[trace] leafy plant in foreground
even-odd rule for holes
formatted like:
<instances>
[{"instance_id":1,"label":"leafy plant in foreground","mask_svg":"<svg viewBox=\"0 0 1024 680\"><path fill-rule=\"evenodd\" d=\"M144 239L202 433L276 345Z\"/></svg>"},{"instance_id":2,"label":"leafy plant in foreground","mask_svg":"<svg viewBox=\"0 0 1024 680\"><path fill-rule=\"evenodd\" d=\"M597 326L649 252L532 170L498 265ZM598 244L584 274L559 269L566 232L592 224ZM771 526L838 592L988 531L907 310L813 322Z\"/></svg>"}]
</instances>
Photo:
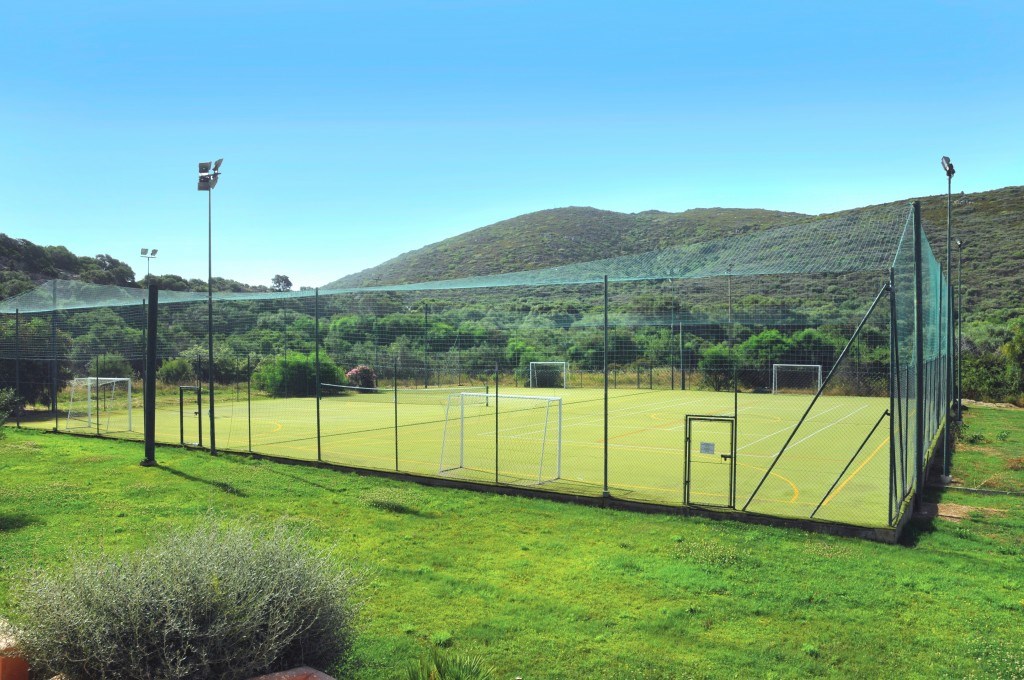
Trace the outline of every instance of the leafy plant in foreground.
<instances>
[{"instance_id":1,"label":"leafy plant in foreground","mask_svg":"<svg viewBox=\"0 0 1024 680\"><path fill-rule=\"evenodd\" d=\"M301 665L325 668L345 658L351 650L356 604L353 596L354 578L348 570L336 566L325 554L313 552L279 527L265 538L242 526L212 526L174 533L158 544L138 553L118 558L105 555L79 557L63 570L32 574L19 588L14 619L20 644L33 666L69 680L101 678L239 679Z\"/></svg>"}]
</instances>

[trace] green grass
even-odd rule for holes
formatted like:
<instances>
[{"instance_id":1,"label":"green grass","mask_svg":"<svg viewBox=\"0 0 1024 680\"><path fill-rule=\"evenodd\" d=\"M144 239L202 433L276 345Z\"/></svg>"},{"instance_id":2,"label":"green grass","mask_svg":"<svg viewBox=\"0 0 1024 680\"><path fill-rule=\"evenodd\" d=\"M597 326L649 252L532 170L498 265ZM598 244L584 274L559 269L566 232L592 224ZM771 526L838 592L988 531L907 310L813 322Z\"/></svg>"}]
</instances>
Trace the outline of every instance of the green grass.
<instances>
[{"instance_id":1,"label":"green grass","mask_svg":"<svg viewBox=\"0 0 1024 680\"><path fill-rule=\"evenodd\" d=\"M970 488L979 488L1024 493L1024 415L1024 411L1013 409L987 408L974 407L964 411L964 420L953 461L955 482Z\"/></svg>"},{"instance_id":2,"label":"green grass","mask_svg":"<svg viewBox=\"0 0 1024 680\"><path fill-rule=\"evenodd\" d=\"M411 390L399 393L397 458L393 392L324 398L320 404L321 456L326 461L357 467L392 470L490 483L520 485L594 496L602 494L604 477L604 390L589 388L558 390L501 387L503 398L499 410L499 453L496 473L493 399L468 399L462 420L459 399L449 400L448 393ZM737 394L699 391L615 389L609 399L608 477L611 494L617 498L680 506L684 493L686 415L731 416L736 411L736 457L731 461L720 456L730 450L730 434L721 423L694 421L691 441L689 502L700 505L729 506L731 495L740 508L747 502L811 401L811 394ZM819 519L873 527L888 525L888 420L871 432L888 405L887 398L823 395L751 502L748 510L775 516ZM252 451L278 457L313 460L317 457L317 404L313 398L271 399L258 397L248 404L244 391L221 390L217 399L217 443L219 449L241 451ZM193 393L180 421L177 395L161 395L156 424L158 442L209 442L209 423L200 421ZM141 438L141 409L134 409L134 432L128 432L126 411L104 412L100 424L115 437ZM516 396L558 395L562 400L561 465L558 456L558 408L545 401L515 399ZM714 454L700 453L702 442L715 444ZM89 432L84 421L71 422L81 432ZM31 425L53 428L53 421L38 421ZM864 446L843 474L859 446Z\"/></svg>"},{"instance_id":3,"label":"green grass","mask_svg":"<svg viewBox=\"0 0 1024 680\"><path fill-rule=\"evenodd\" d=\"M906 546L894 546L724 521L630 513L410 484L231 456L216 457L169 447L157 450L160 468L141 468L141 444L8 430L0 450L0 614L10 607L10 583L31 568L59 566L71 551L122 551L142 546L169 529L231 516L268 528L280 518L308 530L309 539L356 565L367 575L366 607L356 646L356 663L338 675L360 679L397 677L433 643L481 659L502 677L564 678L795 677L1022 677L1024 652L1018 629L1024 610L1024 511L1016 498L948 493L941 499L979 508L960 524L941 519L912 525Z\"/></svg>"}]
</instances>

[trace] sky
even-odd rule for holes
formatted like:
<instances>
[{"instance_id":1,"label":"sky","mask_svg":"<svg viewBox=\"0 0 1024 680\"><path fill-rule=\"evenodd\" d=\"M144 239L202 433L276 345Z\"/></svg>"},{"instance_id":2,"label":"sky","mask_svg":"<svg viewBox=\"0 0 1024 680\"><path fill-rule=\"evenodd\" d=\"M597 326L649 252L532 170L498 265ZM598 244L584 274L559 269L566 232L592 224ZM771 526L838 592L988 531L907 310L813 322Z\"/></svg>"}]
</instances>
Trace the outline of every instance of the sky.
<instances>
[{"instance_id":1,"label":"sky","mask_svg":"<svg viewBox=\"0 0 1024 680\"><path fill-rule=\"evenodd\" d=\"M41 2L5 4L0 40L0 232L43 245L64 245L78 255L111 254L145 275L140 247L159 249L151 271L207 278L207 196L196 189L197 162L225 158L212 200L213 274L264 286L281 273L298 286L319 286L433 242L524 213L567 205L628 212L716 207L765 208L814 214L946 192L940 156L949 155L957 168L953 190L972 192L1024 184L1024 2L979 1L573 2L558 0L424 0L364 2Z\"/></svg>"}]
</instances>

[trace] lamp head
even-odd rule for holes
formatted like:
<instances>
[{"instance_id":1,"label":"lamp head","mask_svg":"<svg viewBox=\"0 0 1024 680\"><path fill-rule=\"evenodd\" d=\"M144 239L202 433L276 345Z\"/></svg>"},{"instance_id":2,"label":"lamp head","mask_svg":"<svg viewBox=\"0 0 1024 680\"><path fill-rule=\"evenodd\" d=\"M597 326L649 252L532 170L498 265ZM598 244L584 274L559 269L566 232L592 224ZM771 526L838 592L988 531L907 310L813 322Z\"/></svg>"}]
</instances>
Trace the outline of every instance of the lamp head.
<instances>
[{"instance_id":1,"label":"lamp head","mask_svg":"<svg viewBox=\"0 0 1024 680\"><path fill-rule=\"evenodd\" d=\"M149 252L147 248L141 248L141 256L146 256L148 253Z\"/></svg>"},{"instance_id":2,"label":"lamp head","mask_svg":"<svg viewBox=\"0 0 1024 680\"><path fill-rule=\"evenodd\" d=\"M157 254L157 249L152 249L152 251L150 253L150 257L155 257Z\"/></svg>"},{"instance_id":3,"label":"lamp head","mask_svg":"<svg viewBox=\"0 0 1024 680\"><path fill-rule=\"evenodd\" d=\"M219 175L219 168L224 159L218 159L215 163L207 162L199 162L199 168L198 191L210 191L216 186Z\"/></svg>"},{"instance_id":4,"label":"lamp head","mask_svg":"<svg viewBox=\"0 0 1024 680\"><path fill-rule=\"evenodd\" d=\"M952 178L955 173L954 167L949 157L944 155L941 160L942 166L946 173L948 178Z\"/></svg>"}]
</instances>

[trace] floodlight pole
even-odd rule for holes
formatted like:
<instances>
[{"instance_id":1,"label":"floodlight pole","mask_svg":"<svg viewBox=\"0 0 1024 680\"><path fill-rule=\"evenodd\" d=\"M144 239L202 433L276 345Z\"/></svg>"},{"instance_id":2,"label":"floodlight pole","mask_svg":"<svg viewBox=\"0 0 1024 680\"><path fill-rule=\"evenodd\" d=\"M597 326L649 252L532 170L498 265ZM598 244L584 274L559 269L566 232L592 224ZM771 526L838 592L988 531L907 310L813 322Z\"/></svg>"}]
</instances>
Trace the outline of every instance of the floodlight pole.
<instances>
[{"instance_id":1,"label":"floodlight pole","mask_svg":"<svg viewBox=\"0 0 1024 680\"><path fill-rule=\"evenodd\" d=\"M208 378L210 454L216 456L215 431L214 372L213 310L212 294L212 186L208 192Z\"/></svg>"},{"instance_id":2,"label":"floodlight pole","mask_svg":"<svg viewBox=\"0 0 1024 680\"><path fill-rule=\"evenodd\" d=\"M944 442L943 471L943 482L948 484L951 480L951 453L952 439L950 431L951 415L950 401L952 396L953 374L953 360L952 315L953 307L952 300L949 300L947 312L948 321L946 331L947 338L946 379ZM952 245L951 230L951 183L955 170L953 165L948 156L942 156L941 164L947 176L947 220L946 243L946 267L947 279L951 284L951 249Z\"/></svg>"},{"instance_id":3,"label":"floodlight pole","mask_svg":"<svg viewBox=\"0 0 1024 680\"><path fill-rule=\"evenodd\" d=\"M199 191L206 191L208 195L208 375L210 451L212 456L217 454L215 439L214 374L213 306L212 297L212 190L216 185L220 174L219 170L223 159L219 159L213 163L200 163L198 187Z\"/></svg>"}]
</instances>

